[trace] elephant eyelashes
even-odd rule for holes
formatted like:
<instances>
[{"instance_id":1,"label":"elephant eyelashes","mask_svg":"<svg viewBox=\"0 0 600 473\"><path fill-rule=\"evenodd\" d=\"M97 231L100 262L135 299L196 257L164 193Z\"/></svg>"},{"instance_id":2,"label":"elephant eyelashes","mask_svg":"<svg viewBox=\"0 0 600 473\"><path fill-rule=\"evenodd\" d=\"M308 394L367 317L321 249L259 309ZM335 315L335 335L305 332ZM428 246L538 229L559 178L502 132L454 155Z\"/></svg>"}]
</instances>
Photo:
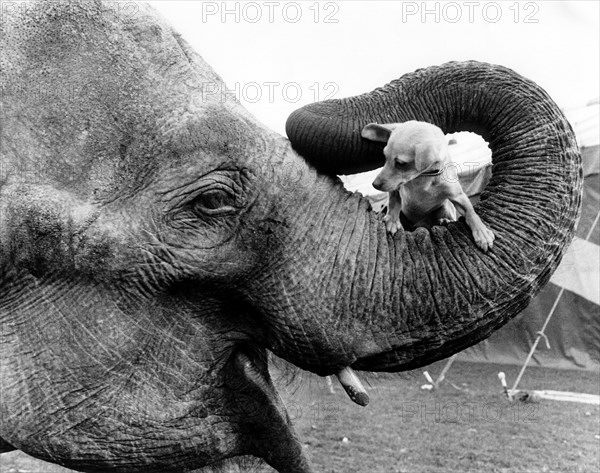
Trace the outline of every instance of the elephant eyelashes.
<instances>
[{"instance_id":1,"label":"elephant eyelashes","mask_svg":"<svg viewBox=\"0 0 600 473\"><path fill-rule=\"evenodd\" d=\"M228 215L237 212L236 201L236 197L230 192L223 189L211 189L198 196L191 204L193 212L199 216L217 216Z\"/></svg>"}]
</instances>

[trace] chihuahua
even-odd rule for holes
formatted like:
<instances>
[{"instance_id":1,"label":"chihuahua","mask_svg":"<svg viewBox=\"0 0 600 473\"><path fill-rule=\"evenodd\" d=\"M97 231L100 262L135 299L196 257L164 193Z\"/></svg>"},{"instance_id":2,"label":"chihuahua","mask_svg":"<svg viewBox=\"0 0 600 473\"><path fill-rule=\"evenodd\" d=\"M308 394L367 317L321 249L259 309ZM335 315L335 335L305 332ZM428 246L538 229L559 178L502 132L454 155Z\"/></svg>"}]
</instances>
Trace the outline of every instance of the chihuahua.
<instances>
[{"instance_id":1,"label":"chihuahua","mask_svg":"<svg viewBox=\"0 0 600 473\"><path fill-rule=\"evenodd\" d=\"M464 192L458 180L455 166L448 166L450 159L446 137L440 128L428 123L416 121L408 121L403 123L383 124L370 123L364 127L361 133L362 137L374 141L387 143L383 150L385 158L385 165L372 184L377 189L389 193L389 201L387 213L384 219L388 231L394 235L401 226L407 230L411 230L419 226L427 227L457 220L457 210L463 215L472 232L475 241L479 248L486 252L493 247L494 233L486 227L475 211L468 197Z\"/></svg>"}]
</instances>

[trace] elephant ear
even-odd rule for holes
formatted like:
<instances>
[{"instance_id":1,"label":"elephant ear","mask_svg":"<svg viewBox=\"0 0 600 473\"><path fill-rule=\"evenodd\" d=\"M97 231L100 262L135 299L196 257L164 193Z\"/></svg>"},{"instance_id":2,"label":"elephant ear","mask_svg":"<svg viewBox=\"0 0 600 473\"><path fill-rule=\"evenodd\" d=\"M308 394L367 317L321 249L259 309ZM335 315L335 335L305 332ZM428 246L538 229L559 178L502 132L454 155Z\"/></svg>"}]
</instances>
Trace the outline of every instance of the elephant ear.
<instances>
[{"instance_id":1,"label":"elephant ear","mask_svg":"<svg viewBox=\"0 0 600 473\"><path fill-rule=\"evenodd\" d=\"M387 143L392 132L396 128L397 124L384 124L370 123L363 128L361 132L361 136L366 139L378 142Z\"/></svg>"}]
</instances>

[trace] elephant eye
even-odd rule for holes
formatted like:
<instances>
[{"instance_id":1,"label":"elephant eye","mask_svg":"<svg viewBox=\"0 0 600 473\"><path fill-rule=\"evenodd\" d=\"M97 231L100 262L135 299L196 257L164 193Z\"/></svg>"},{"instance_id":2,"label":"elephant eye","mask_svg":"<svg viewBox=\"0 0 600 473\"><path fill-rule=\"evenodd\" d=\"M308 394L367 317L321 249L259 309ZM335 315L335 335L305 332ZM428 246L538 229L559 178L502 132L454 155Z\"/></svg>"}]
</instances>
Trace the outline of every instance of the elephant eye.
<instances>
[{"instance_id":1,"label":"elephant eye","mask_svg":"<svg viewBox=\"0 0 600 473\"><path fill-rule=\"evenodd\" d=\"M230 191L222 189L212 189L204 192L195 198L191 204L193 213L199 216L219 216L231 214L237 212L236 203L236 196Z\"/></svg>"}]
</instances>

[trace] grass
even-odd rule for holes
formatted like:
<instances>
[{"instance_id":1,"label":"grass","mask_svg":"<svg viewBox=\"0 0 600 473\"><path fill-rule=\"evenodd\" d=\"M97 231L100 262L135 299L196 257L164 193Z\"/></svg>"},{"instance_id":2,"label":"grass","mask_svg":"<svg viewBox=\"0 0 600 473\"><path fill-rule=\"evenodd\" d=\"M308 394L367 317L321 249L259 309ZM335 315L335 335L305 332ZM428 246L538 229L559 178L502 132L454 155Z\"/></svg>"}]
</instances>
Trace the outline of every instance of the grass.
<instances>
[{"instance_id":1,"label":"grass","mask_svg":"<svg viewBox=\"0 0 600 473\"><path fill-rule=\"evenodd\" d=\"M371 404L362 409L350 401L339 386L332 396L323 381L313 377L307 382L294 381L283 394L292 416L296 415L295 425L317 472L425 473L460 472L535 473L540 472L599 472L600 414L598 406L544 400L538 404L509 403L502 395L497 373L504 370L510 383L517 375L518 367L476 363L456 362L449 371L445 382L436 393L423 391L419 387L426 382L419 372L408 375L385 375L369 379ZM520 387L524 389L551 389L600 394L599 377L597 373L529 368ZM427 368L434 377L441 371L442 362Z\"/></svg>"},{"instance_id":2,"label":"grass","mask_svg":"<svg viewBox=\"0 0 600 473\"><path fill-rule=\"evenodd\" d=\"M600 411L597 406L544 400L538 404L509 403L502 395L497 373L504 370L510 383L517 375L518 367L476 363L456 362L451 368L443 385L435 392L421 391L420 386L426 382L419 371L408 375L372 375L366 379L372 388L368 391L372 402L365 409L353 404L335 381L336 394L330 394L323 379L304 373L288 382L281 378L277 382L303 444L316 472L430 473L455 472L526 473L583 473L600 471ZM553 370L533 367L526 370L520 389L549 389L600 394L599 373ZM18 451L0 457L0 473L55 473L68 471L32 459ZM442 363L427 368L434 377L441 371ZM273 473L267 467L256 473Z\"/></svg>"}]
</instances>

